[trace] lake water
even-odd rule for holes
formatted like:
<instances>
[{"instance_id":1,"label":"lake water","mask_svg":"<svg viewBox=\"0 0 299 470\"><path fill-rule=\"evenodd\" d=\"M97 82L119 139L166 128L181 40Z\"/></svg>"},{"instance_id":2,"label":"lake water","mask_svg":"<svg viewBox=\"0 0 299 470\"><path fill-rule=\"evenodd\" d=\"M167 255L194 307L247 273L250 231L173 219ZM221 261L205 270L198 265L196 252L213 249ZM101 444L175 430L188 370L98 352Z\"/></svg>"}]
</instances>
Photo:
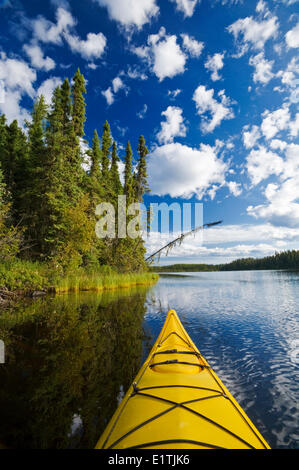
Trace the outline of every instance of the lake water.
<instances>
[{"instance_id":1,"label":"lake water","mask_svg":"<svg viewBox=\"0 0 299 470\"><path fill-rule=\"evenodd\" d=\"M299 384L299 337L298 324L299 302L299 273L278 271L198 273L178 275L163 275L153 288L125 290L102 294L87 293L43 299L23 305L12 312L0 312L0 337L5 343L6 363L0 366L0 446L12 448L93 448L106 425L142 364L162 327L169 309L174 308L178 313L187 331L207 360L273 448L299 448L298 408Z\"/></svg>"}]
</instances>

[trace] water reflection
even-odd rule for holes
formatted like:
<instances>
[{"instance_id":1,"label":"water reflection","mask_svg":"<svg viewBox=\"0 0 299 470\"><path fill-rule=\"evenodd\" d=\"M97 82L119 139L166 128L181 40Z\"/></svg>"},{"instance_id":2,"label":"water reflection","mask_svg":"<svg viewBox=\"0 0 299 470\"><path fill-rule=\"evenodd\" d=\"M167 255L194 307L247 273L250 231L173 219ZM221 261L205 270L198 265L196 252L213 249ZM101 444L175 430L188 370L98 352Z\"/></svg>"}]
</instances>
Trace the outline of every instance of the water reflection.
<instances>
[{"instance_id":1,"label":"water reflection","mask_svg":"<svg viewBox=\"0 0 299 470\"><path fill-rule=\"evenodd\" d=\"M93 294L48 298L20 308L16 312L0 314L0 337L4 339L6 346L6 364L0 368L0 442L10 448L67 448L72 447L93 448L117 406L120 392L127 389L139 368L142 355L142 324L145 308L146 290L140 289L137 291L98 295Z\"/></svg>"}]
</instances>

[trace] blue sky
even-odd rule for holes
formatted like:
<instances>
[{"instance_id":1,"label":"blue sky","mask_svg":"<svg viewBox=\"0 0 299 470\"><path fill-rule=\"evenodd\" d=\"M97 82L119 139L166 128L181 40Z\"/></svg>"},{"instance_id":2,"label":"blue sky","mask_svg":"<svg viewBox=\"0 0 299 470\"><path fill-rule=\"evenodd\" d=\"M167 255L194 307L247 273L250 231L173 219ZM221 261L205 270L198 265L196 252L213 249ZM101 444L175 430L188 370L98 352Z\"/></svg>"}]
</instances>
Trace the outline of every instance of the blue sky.
<instances>
[{"instance_id":1,"label":"blue sky","mask_svg":"<svg viewBox=\"0 0 299 470\"><path fill-rule=\"evenodd\" d=\"M150 152L148 161L151 195L146 197L146 202L203 202L205 222L222 219L224 224L205 233L203 246L199 237L191 238L161 263L186 262L222 262L245 256L259 257L290 248L299 248L299 90L299 0L71 0L46 0L42 2L31 0L0 0L0 111L6 114L9 122L16 118L23 125L29 114L34 97L42 93L49 100L52 91L66 76L71 78L78 66L88 81L86 139L90 142L95 127L100 133L104 120L109 120L122 157L127 141L131 141L135 156L139 134L145 135ZM169 239L167 234L153 234L147 243L149 253Z\"/></svg>"}]
</instances>

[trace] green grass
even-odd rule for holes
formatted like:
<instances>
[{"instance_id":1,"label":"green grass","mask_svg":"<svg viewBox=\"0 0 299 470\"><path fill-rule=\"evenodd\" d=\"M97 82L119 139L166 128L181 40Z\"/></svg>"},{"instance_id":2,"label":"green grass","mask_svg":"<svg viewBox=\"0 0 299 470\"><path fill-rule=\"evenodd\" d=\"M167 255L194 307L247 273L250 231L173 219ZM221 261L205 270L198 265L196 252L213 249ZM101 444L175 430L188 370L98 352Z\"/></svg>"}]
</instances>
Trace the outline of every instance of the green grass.
<instances>
[{"instance_id":1,"label":"green grass","mask_svg":"<svg viewBox=\"0 0 299 470\"><path fill-rule=\"evenodd\" d=\"M59 280L54 287L54 291L57 293L73 292L88 291L99 291L134 287L140 285L148 285L157 282L158 276L152 273L121 274L114 273L112 274L90 273L80 273L78 274L69 275Z\"/></svg>"},{"instance_id":2,"label":"green grass","mask_svg":"<svg viewBox=\"0 0 299 470\"><path fill-rule=\"evenodd\" d=\"M37 263L21 260L14 260L13 262L7 263L0 263L0 289L6 289L10 291L21 291L25 293L37 290L45 290L57 293L88 291L100 291L113 289L126 288L142 285L148 285L156 282L159 276L153 273L129 273L121 274L117 273L107 266L102 267L96 271L87 271L81 268L70 274L62 275L54 270L44 263Z\"/></svg>"}]
</instances>

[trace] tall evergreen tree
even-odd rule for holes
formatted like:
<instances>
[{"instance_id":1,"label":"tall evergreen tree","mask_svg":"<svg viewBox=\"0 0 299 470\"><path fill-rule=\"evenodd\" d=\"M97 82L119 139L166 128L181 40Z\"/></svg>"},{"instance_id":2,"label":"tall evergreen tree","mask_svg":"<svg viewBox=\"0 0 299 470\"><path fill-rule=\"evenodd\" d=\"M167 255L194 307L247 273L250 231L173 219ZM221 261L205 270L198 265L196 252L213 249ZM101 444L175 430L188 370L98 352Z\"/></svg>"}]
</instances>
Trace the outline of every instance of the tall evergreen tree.
<instances>
[{"instance_id":1,"label":"tall evergreen tree","mask_svg":"<svg viewBox=\"0 0 299 470\"><path fill-rule=\"evenodd\" d=\"M82 167L83 159L81 153L79 136L76 136L73 118L72 119L73 108L71 90L68 79L66 79L61 87L61 103L63 120L62 122L63 126L62 130L63 134L63 148L64 164L66 167L65 175L67 178L65 182L70 199L72 203L76 203L78 199L82 194L81 188L83 176L84 176Z\"/></svg>"},{"instance_id":2,"label":"tall evergreen tree","mask_svg":"<svg viewBox=\"0 0 299 470\"><path fill-rule=\"evenodd\" d=\"M111 164L110 175L112 186L113 192L116 198L116 200L118 195L122 194L123 190L120 179L118 164L120 161L120 159L117 152L117 145L115 141L113 142L112 155L112 160Z\"/></svg>"},{"instance_id":3,"label":"tall evergreen tree","mask_svg":"<svg viewBox=\"0 0 299 470\"><path fill-rule=\"evenodd\" d=\"M1 115L0 118L0 162L4 162L5 155L7 143L7 134L6 119L5 115Z\"/></svg>"},{"instance_id":4,"label":"tall evergreen tree","mask_svg":"<svg viewBox=\"0 0 299 470\"><path fill-rule=\"evenodd\" d=\"M7 130L6 119L5 115L1 115L0 118L0 174L1 184L0 193L0 197L3 197L5 184L4 181L4 175L3 170L2 168L7 165L7 153L6 155L7 149Z\"/></svg>"},{"instance_id":5,"label":"tall evergreen tree","mask_svg":"<svg viewBox=\"0 0 299 470\"><path fill-rule=\"evenodd\" d=\"M28 180L25 186L23 196L23 204L25 216L26 238L32 245L34 253L40 253L42 243L41 239L40 228L41 222L45 219L44 214L45 173L46 157L47 152L45 139L46 129L46 121L48 108L42 95L34 104L32 115L32 121L27 123L28 131Z\"/></svg>"},{"instance_id":6,"label":"tall evergreen tree","mask_svg":"<svg viewBox=\"0 0 299 470\"><path fill-rule=\"evenodd\" d=\"M100 140L96 129L94 132L91 151L90 153L91 163L89 183L89 188L91 201L92 211L94 212L95 207L100 201L103 197L104 193L102 182L102 174L101 170L102 154L100 143Z\"/></svg>"},{"instance_id":7,"label":"tall evergreen tree","mask_svg":"<svg viewBox=\"0 0 299 470\"><path fill-rule=\"evenodd\" d=\"M125 179L124 186L124 192L127 198L127 205L131 204L133 202L134 198L133 176L132 173L133 168L132 163L132 157L133 155L131 146L130 142L128 142L126 150L125 163L125 168L124 175Z\"/></svg>"},{"instance_id":8,"label":"tall evergreen tree","mask_svg":"<svg viewBox=\"0 0 299 470\"><path fill-rule=\"evenodd\" d=\"M62 104L62 91L61 87L57 87L54 91L51 105L51 109L48 115L48 125L46 135L46 142L47 146L45 172L44 176L45 180L44 207L45 205L44 219L41 224L41 231L40 236L42 244L41 252L45 256L49 257L54 256L57 249L63 242L63 218L66 205L68 201L66 197L65 187L66 173L69 167L65 163L64 144L65 140L64 135L64 130L66 118Z\"/></svg>"},{"instance_id":9,"label":"tall evergreen tree","mask_svg":"<svg viewBox=\"0 0 299 470\"><path fill-rule=\"evenodd\" d=\"M137 167L136 182L136 196L138 201L142 202L144 194L149 192L149 188L147 178L147 168L146 157L149 152L146 146L144 136L141 136L139 140L138 151L139 155L139 159Z\"/></svg>"},{"instance_id":10,"label":"tall evergreen tree","mask_svg":"<svg viewBox=\"0 0 299 470\"><path fill-rule=\"evenodd\" d=\"M104 127L102 139L102 174L103 180L107 187L109 178L110 154L110 149L112 144L112 140L109 122L107 120L104 125Z\"/></svg>"},{"instance_id":11,"label":"tall evergreen tree","mask_svg":"<svg viewBox=\"0 0 299 470\"><path fill-rule=\"evenodd\" d=\"M46 196L48 212L48 222L45 237L45 252L46 256L53 259L66 269L70 267L74 268L72 257L79 263L82 259L83 253L87 248L86 240L90 240L90 225L86 222L80 224L82 229L78 230L79 221L89 221L87 213L88 204L82 186L83 177L82 160L80 151L79 140L75 133L72 118L72 104L69 84L67 79L63 85L55 90L53 97L52 107L49 117L49 125L47 129L48 158L49 162L47 170L47 187ZM84 225L87 231L84 235ZM67 239L67 250L65 244Z\"/></svg>"},{"instance_id":12,"label":"tall evergreen tree","mask_svg":"<svg viewBox=\"0 0 299 470\"><path fill-rule=\"evenodd\" d=\"M80 73L80 69L78 68L76 73L73 78L72 94L73 96L73 116L72 114L74 129L75 133L77 137L82 138L85 134L84 130L84 126L86 119L86 105L84 95L86 93L85 82L84 76Z\"/></svg>"},{"instance_id":13,"label":"tall evergreen tree","mask_svg":"<svg viewBox=\"0 0 299 470\"><path fill-rule=\"evenodd\" d=\"M62 123L64 132L69 132L71 127L74 127L72 120L73 106L72 102L71 89L70 84L68 79L66 78L61 86L61 92L60 97L61 101L62 119Z\"/></svg>"},{"instance_id":14,"label":"tall evergreen tree","mask_svg":"<svg viewBox=\"0 0 299 470\"><path fill-rule=\"evenodd\" d=\"M15 119L10 125L6 127L7 131L6 147L3 154L2 165L4 179L8 193L12 196L11 205L11 212L13 217L14 223L19 223L23 219L22 204L22 197L25 186L28 180L28 149L26 136Z\"/></svg>"},{"instance_id":15,"label":"tall evergreen tree","mask_svg":"<svg viewBox=\"0 0 299 470\"><path fill-rule=\"evenodd\" d=\"M100 138L99 138L97 130L94 130L93 138L92 143L92 147L90 157L91 155L91 162L90 175L94 177L98 180L100 181L101 177L101 171L102 153L100 143Z\"/></svg>"},{"instance_id":16,"label":"tall evergreen tree","mask_svg":"<svg viewBox=\"0 0 299 470\"><path fill-rule=\"evenodd\" d=\"M48 108L43 95L34 103L32 114L32 122L27 123L28 131L28 139L30 158L30 162L33 168L42 165L44 155L45 151L45 142L46 120L48 112Z\"/></svg>"}]
</instances>

